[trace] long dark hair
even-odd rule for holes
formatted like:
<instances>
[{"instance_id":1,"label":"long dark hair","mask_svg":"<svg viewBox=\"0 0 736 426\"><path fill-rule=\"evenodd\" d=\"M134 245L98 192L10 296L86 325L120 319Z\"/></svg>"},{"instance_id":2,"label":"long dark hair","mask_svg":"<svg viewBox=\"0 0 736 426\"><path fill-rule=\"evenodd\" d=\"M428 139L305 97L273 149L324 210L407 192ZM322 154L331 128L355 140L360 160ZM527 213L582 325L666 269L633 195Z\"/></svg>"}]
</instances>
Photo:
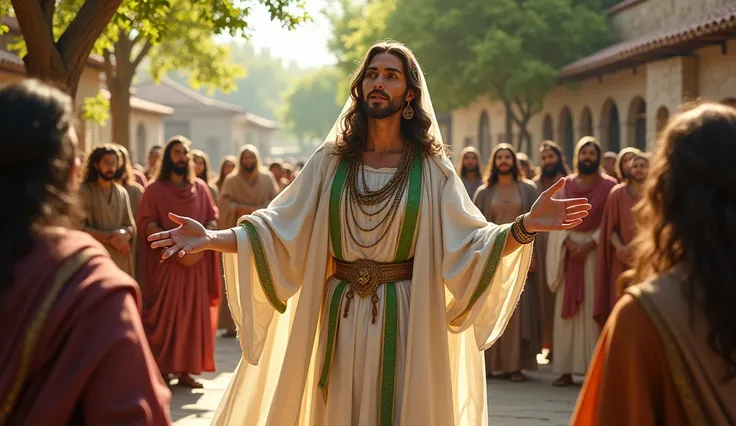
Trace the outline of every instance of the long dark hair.
<instances>
[{"instance_id":1,"label":"long dark hair","mask_svg":"<svg viewBox=\"0 0 736 426\"><path fill-rule=\"evenodd\" d=\"M83 180L83 182L96 182L99 176L99 173L95 166L97 164L101 161L102 157L109 154L115 155L119 162L120 158L118 149L115 145L109 144L103 144L95 147L87 158Z\"/></svg>"},{"instance_id":2,"label":"long dark hair","mask_svg":"<svg viewBox=\"0 0 736 426\"><path fill-rule=\"evenodd\" d=\"M488 186L492 186L499 182L499 170L495 163L497 155L501 151L505 150L510 152L513 161L511 169L512 177L514 181L519 181L520 173L519 165L517 155L514 149L510 144L504 143L499 143L494 149L489 159L489 163L486 170L485 179L484 179Z\"/></svg>"},{"instance_id":3,"label":"long dark hair","mask_svg":"<svg viewBox=\"0 0 736 426\"><path fill-rule=\"evenodd\" d=\"M70 177L77 161L74 143L68 135L73 124L73 108L71 98L59 90L35 80L29 79L0 88L0 127L2 131L0 148L0 236L0 289L6 288L12 282L14 265L33 249L33 240L39 236L44 227L52 225L69 226L81 217L70 183Z\"/></svg>"},{"instance_id":4,"label":"long dark hair","mask_svg":"<svg viewBox=\"0 0 736 426\"><path fill-rule=\"evenodd\" d=\"M207 184L211 178L210 173L211 175L211 170L209 156L204 152L200 150L194 148L191 152L193 158L197 157L202 159L204 163L204 169L201 176L195 176L201 179Z\"/></svg>"},{"instance_id":5,"label":"long dark hair","mask_svg":"<svg viewBox=\"0 0 736 426\"><path fill-rule=\"evenodd\" d=\"M118 168L115 174L115 179L120 179L122 185L129 185L133 180L133 167L129 159L129 152L124 146L116 144L115 147L118 152Z\"/></svg>"},{"instance_id":6,"label":"long dark hair","mask_svg":"<svg viewBox=\"0 0 736 426\"><path fill-rule=\"evenodd\" d=\"M437 140L429 134L432 123L430 112L422 110L422 91L421 78L417 61L414 55L407 47L400 43L391 41L375 43L367 53L352 80L350 88L350 95L353 103L343 118L343 132L336 138L337 154L346 158L353 158L361 154L365 146L368 126L368 117L362 107L364 96L362 84L369 66L375 56L384 53L390 53L402 61L405 71L407 86L407 90L412 90L415 95L410 104L414 111L413 119L407 120L402 118L401 127L402 136L408 141L418 144L426 155L436 157L446 154L446 148Z\"/></svg>"},{"instance_id":7,"label":"long dark hair","mask_svg":"<svg viewBox=\"0 0 736 426\"><path fill-rule=\"evenodd\" d=\"M736 166L736 109L719 104L706 103L679 114L671 119L661 135L657 150L652 160L643 198L634 209L638 233L632 244L634 256L632 271L621 279L640 282L657 275L666 273L676 266L681 269L685 284L685 299L705 317L710 327L708 338L709 347L725 361L727 368L726 380L736 377L736 288L733 281L736 276L736 226Z\"/></svg>"},{"instance_id":8,"label":"long dark hair","mask_svg":"<svg viewBox=\"0 0 736 426\"><path fill-rule=\"evenodd\" d=\"M227 162L232 163L233 167L233 171L237 171L237 159L231 155L227 155L221 159L219 170L219 174L217 179L215 185L220 191L227 175L225 173L224 169Z\"/></svg>"},{"instance_id":9,"label":"long dark hair","mask_svg":"<svg viewBox=\"0 0 736 426\"><path fill-rule=\"evenodd\" d=\"M570 170L567 165L565 161L565 157L561 149L558 144L553 141L549 140L543 140L540 145L540 152L548 149L554 151L558 158L558 162L556 168L557 173L566 176L570 174ZM541 169L538 175L541 179Z\"/></svg>"},{"instance_id":10,"label":"long dark hair","mask_svg":"<svg viewBox=\"0 0 736 426\"><path fill-rule=\"evenodd\" d=\"M175 145L181 144L186 148L188 152L191 152L192 143L189 139L183 136L173 136L167 142L164 151L159 162L160 166L159 171L157 176L157 180L162 181L170 181L174 165L171 159L171 151ZM188 164L188 172L185 179L190 182L194 182L195 179L194 168L190 157Z\"/></svg>"}]
</instances>

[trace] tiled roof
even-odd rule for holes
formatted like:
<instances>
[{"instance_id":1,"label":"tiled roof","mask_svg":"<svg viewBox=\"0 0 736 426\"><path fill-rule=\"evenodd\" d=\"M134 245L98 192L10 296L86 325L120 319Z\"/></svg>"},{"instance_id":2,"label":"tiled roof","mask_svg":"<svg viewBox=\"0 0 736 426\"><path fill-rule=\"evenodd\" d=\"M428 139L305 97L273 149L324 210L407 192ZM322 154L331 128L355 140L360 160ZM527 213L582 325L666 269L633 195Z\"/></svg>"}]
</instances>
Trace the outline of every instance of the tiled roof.
<instances>
[{"instance_id":1,"label":"tiled roof","mask_svg":"<svg viewBox=\"0 0 736 426\"><path fill-rule=\"evenodd\" d=\"M144 100L137 97L130 95L130 105L133 110L141 111L151 113L162 115L173 115L174 109L170 107L153 102ZM106 89L100 89L101 94L108 99L110 99L110 92Z\"/></svg>"},{"instance_id":2,"label":"tiled roof","mask_svg":"<svg viewBox=\"0 0 736 426\"><path fill-rule=\"evenodd\" d=\"M602 50L592 55L565 66L560 72L560 77L569 79L590 76L596 72L611 71L628 67L640 63L655 60L659 57L664 57L709 44L717 43L725 39L736 37L736 2L710 12L698 19L684 23L669 29L662 30L616 44Z\"/></svg>"}]
</instances>

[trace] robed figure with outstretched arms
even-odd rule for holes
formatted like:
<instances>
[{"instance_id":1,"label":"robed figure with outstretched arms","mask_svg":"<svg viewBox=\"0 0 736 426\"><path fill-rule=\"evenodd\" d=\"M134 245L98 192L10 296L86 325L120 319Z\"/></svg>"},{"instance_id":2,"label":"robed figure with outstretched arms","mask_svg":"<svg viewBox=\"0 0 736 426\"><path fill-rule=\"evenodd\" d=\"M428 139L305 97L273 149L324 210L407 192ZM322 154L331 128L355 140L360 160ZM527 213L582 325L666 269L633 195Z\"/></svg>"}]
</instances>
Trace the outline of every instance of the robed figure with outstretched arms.
<instances>
[{"instance_id":1,"label":"robed figure with outstretched arms","mask_svg":"<svg viewBox=\"0 0 736 426\"><path fill-rule=\"evenodd\" d=\"M295 181L266 208L240 218L234 229L208 232L197 221L171 215L179 227L150 236L154 248L165 247L163 258L209 249L224 251L237 258L237 269L227 276L227 298L238 329L243 357L213 419L215 425L381 425L474 426L488 424L487 395L482 352L501 335L518 302L523 289L536 232L577 227L590 208L585 199L554 200L551 196L563 186L560 181L538 199L529 213L504 226L488 223L471 201L444 148L423 75L413 54L399 43L379 43L371 47L352 82L350 99L323 145L312 156Z\"/></svg>"}]
</instances>

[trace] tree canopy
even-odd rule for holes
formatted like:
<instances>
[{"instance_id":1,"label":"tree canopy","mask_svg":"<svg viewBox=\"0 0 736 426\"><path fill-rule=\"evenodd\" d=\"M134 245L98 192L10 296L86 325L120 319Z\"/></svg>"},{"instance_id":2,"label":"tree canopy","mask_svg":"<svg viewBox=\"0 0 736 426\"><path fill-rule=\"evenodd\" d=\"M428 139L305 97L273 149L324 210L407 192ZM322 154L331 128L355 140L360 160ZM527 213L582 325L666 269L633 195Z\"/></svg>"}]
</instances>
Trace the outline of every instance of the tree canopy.
<instances>
[{"instance_id":1,"label":"tree canopy","mask_svg":"<svg viewBox=\"0 0 736 426\"><path fill-rule=\"evenodd\" d=\"M540 110L545 96L558 84L557 75L561 67L612 42L610 27L597 0L370 0L361 8L345 0L340 4L346 12L331 20L336 30L332 46L343 68L354 67L354 60L364 53L372 42L386 38L400 40L413 50L423 67L435 106L439 111L448 111L468 103L482 95L505 103L510 122L516 123L522 139L528 137L526 126L530 118ZM513 133L510 129L507 125L507 134Z\"/></svg>"},{"instance_id":2,"label":"tree canopy","mask_svg":"<svg viewBox=\"0 0 736 426\"><path fill-rule=\"evenodd\" d=\"M338 87L343 75L335 68L323 68L296 80L292 86L283 96L285 102L283 107L280 111L281 120L289 132L295 135L301 144L326 137L339 114L342 107L338 102Z\"/></svg>"}]
</instances>

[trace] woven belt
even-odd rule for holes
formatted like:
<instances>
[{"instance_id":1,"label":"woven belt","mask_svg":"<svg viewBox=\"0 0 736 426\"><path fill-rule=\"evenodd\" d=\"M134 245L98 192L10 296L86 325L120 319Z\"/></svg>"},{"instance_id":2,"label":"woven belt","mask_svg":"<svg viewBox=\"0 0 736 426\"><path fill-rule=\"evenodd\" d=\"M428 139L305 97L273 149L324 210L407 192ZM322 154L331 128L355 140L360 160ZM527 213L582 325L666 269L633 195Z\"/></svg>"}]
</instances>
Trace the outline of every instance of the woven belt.
<instances>
[{"instance_id":1,"label":"woven belt","mask_svg":"<svg viewBox=\"0 0 736 426\"><path fill-rule=\"evenodd\" d=\"M346 302L343 317L347 317L351 300L357 294L362 298L371 297L373 306L372 313L372 323L375 323L377 312L377 307L378 297L375 293L381 284L412 279L413 265L413 259L404 262L390 263L381 263L368 260L361 260L354 262L343 262L335 259L336 265L335 277L348 283L350 287L346 295Z\"/></svg>"}]
</instances>

